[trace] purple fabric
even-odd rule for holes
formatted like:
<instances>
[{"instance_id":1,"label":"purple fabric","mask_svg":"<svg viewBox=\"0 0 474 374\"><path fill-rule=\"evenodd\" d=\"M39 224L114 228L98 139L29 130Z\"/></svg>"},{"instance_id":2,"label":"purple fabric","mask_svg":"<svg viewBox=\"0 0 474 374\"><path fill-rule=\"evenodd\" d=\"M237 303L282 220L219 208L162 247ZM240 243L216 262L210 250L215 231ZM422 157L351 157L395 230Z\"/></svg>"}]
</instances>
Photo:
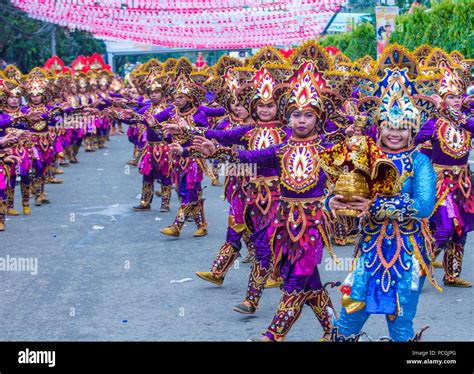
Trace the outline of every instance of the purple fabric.
<instances>
[{"instance_id":1,"label":"purple fabric","mask_svg":"<svg viewBox=\"0 0 474 374\"><path fill-rule=\"evenodd\" d=\"M431 158L433 163L441 165L465 165L468 160L468 155L457 159L443 153L441 149L440 139L436 130L436 118L432 118L423 125L415 139L415 145L418 145L430 140L432 145L432 149ZM474 134L474 118L470 118L467 123L465 129Z\"/></svg>"},{"instance_id":2,"label":"purple fabric","mask_svg":"<svg viewBox=\"0 0 474 374\"><path fill-rule=\"evenodd\" d=\"M202 105L198 107L198 111L200 111L204 113L207 117L220 117L225 115L226 113L226 109L223 107L210 107Z\"/></svg>"},{"instance_id":3,"label":"purple fabric","mask_svg":"<svg viewBox=\"0 0 474 374\"><path fill-rule=\"evenodd\" d=\"M316 265L309 271L309 275L300 275L298 270L296 264L292 265L290 260L286 257L287 256L283 257L281 262L280 273L282 277L284 282L283 289L288 293L303 291L315 291L321 289L322 285L318 269Z\"/></svg>"},{"instance_id":4,"label":"purple fabric","mask_svg":"<svg viewBox=\"0 0 474 374\"><path fill-rule=\"evenodd\" d=\"M444 248L450 241L454 243L464 245L466 242L468 230L470 232L472 221L470 225L464 226L460 233L460 234L456 231L456 227L453 222L453 212L450 213L446 206L439 206L433 216L431 217L430 222L435 229L433 234L436 244L437 248Z\"/></svg>"}]
</instances>

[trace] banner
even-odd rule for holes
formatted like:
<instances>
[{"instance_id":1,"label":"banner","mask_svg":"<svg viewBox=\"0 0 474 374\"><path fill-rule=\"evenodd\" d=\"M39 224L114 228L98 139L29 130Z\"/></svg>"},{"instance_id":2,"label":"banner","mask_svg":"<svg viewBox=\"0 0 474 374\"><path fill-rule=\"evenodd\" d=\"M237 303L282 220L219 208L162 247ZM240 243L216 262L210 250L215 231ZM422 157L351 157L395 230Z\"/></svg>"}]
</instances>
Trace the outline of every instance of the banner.
<instances>
[{"instance_id":1,"label":"banner","mask_svg":"<svg viewBox=\"0 0 474 374\"><path fill-rule=\"evenodd\" d=\"M277 0L273 1L249 0L145 0L141 1L135 0L11 0L12 4L28 13L30 17L43 21L54 23L75 30L84 30L104 40L127 40L166 47L209 49L228 49L257 48L267 45L290 45L299 44L320 34L336 11L346 4L347 0Z\"/></svg>"},{"instance_id":2,"label":"banner","mask_svg":"<svg viewBox=\"0 0 474 374\"><path fill-rule=\"evenodd\" d=\"M390 37L392 33L395 29L395 19L399 14L399 7L395 6L376 6L376 24L377 46L377 57L379 57L390 41Z\"/></svg>"}]
</instances>

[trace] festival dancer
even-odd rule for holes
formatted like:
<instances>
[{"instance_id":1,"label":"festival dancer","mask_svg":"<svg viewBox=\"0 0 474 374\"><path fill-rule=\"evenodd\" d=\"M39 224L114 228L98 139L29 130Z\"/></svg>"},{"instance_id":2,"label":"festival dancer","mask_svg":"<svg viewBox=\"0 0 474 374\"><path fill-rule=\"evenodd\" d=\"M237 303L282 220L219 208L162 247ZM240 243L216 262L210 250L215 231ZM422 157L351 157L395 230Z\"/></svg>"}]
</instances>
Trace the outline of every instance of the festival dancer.
<instances>
[{"instance_id":1,"label":"festival dancer","mask_svg":"<svg viewBox=\"0 0 474 374\"><path fill-rule=\"evenodd\" d=\"M201 182L203 178L203 160L190 158L176 158L171 162L180 203L178 211L173 224L160 230L162 234L174 237L179 237L183 226L188 216L192 217L195 221L197 226L194 236L199 237L207 235L208 223L204 214L204 201L202 197L202 191ZM152 117L159 123L179 123L194 127L202 127L207 128L209 124L204 113L198 109L205 94L205 91L202 86L193 81L192 64L186 58L182 58L178 61L173 74L168 74L170 88L173 90L174 104L163 111ZM188 140L177 137L174 140L184 144Z\"/></svg>"},{"instance_id":2,"label":"festival dancer","mask_svg":"<svg viewBox=\"0 0 474 374\"><path fill-rule=\"evenodd\" d=\"M15 216L20 214L14 207L14 197L17 177L21 177L21 182L20 186L22 199L23 214L29 215L31 211L29 206L30 194L30 170L32 166L31 143L28 134L26 121L40 118L37 113L30 113L27 116L20 106L22 95L22 87L20 83L6 79L3 79L3 86L0 90L1 94L0 111L0 136L12 136L17 139L11 147L13 155L19 158L20 162L3 166L8 169L8 184L5 191L7 199L7 214Z\"/></svg>"},{"instance_id":3,"label":"festival dancer","mask_svg":"<svg viewBox=\"0 0 474 374\"><path fill-rule=\"evenodd\" d=\"M371 119L379 128L378 144L382 150L396 166L401 177L399 192L390 196L374 193L368 198L356 197L354 202L346 203L339 194L328 196L327 206L334 214L339 209L355 209L361 211L363 219L361 235L356 247L353 269L342 285L342 311L333 331L332 340L337 341L358 340L363 326L371 314L385 314L391 340L397 341L420 340L421 332L415 335L413 325L419 298L426 278L441 292L432 276L431 255L431 241L426 218L431 215L435 202L435 174L429 158L415 149L413 141L421 125L421 109L428 106L417 106L414 97L416 93L414 80L419 72L408 52L396 45L385 53L376 70L380 81L374 94L377 98L378 107Z\"/></svg>"},{"instance_id":4,"label":"festival dancer","mask_svg":"<svg viewBox=\"0 0 474 374\"><path fill-rule=\"evenodd\" d=\"M142 150L142 155L139 160L138 167L140 172L143 176L142 193L140 204L132 208L137 211L146 211L151 209L154 193L154 181L156 180L162 184L161 196L162 200L160 212L168 212L170 209L170 202L172 190L171 171L170 173L171 161L169 153L169 145L163 137L159 126L146 126L146 142ZM151 101L150 105L143 108L138 111L138 115L146 118L157 114L166 109L165 94L166 96L166 76L161 76L151 73L146 80L147 84L147 93Z\"/></svg>"},{"instance_id":5,"label":"festival dancer","mask_svg":"<svg viewBox=\"0 0 474 374\"><path fill-rule=\"evenodd\" d=\"M255 58L255 63L260 62L261 68L251 77L255 85L254 92L250 105L250 112L255 121L254 125L243 125L230 130L222 131L208 129L190 128L182 125L179 130L195 134L202 135L209 139L214 139L222 145L241 145L250 150L265 149L272 145L283 143L289 137L290 129L284 125L283 118L284 99L288 90L288 85L283 83L292 76L293 71L290 65L283 63L276 63L266 64L267 52L279 55L271 48L265 48ZM272 272L273 255L270 243L271 225L280 203L280 186L277 169L257 165L256 174L251 176L246 188L244 215L245 223L251 232L250 239L255 247L255 258L250 276L245 300L234 307L235 311L245 314L256 314L257 307L266 283ZM235 260L239 254L238 247L226 245L226 251L220 251L215 263L219 269L214 270L212 280L217 284L222 283L222 278ZM170 131L177 131L171 126L165 124L164 128ZM212 277L202 277L209 281Z\"/></svg>"},{"instance_id":6,"label":"festival dancer","mask_svg":"<svg viewBox=\"0 0 474 374\"><path fill-rule=\"evenodd\" d=\"M141 141L146 131L146 127L141 121L136 122L138 123L132 122L128 125L127 134L129 141L134 145L133 158L127 162L128 165L133 166L138 166L138 161L141 156L141 150L145 144ZM137 111L151 103L145 89L147 73L139 73L133 72L130 76L130 80L136 89L138 96L133 98L135 102L134 109Z\"/></svg>"},{"instance_id":7,"label":"festival dancer","mask_svg":"<svg viewBox=\"0 0 474 374\"><path fill-rule=\"evenodd\" d=\"M75 97L79 103L77 109L80 109L80 115L74 116L75 122L77 122L77 126L74 126L72 141L73 145L72 146L71 163L78 163L79 161L77 158L80 148L85 138L85 134L90 121L89 115L88 113L91 100L88 94L88 82L87 75L81 71L72 75L77 87L77 94ZM90 149L90 142L85 148ZM73 88L71 92L75 90Z\"/></svg>"},{"instance_id":8,"label":"festival dancer","mask_svg":"<svg viewBox=\"0 0 474 374\"><path fill-rule=\"evenodd\" d=\"M263 336L262 341L283 341L293 325L300 316L304 305L310 306L324 330L323 340L329 340L333 328L332 323L335 312L329 295L322 284L317 266L321 263L324 245L334 257L324 223L323 202L327 179L319 161L319 153L325 149L321 136L323 125L330 116L326 110L331 99L325 96L320 88L323 79L321 73L316 72L313 63L305 63L296 71L286 107L286 115L290 120L291 136L287 141L262 150L242 151L224 147L216 147L213 142L202 137L197 137L194 144L200 152L215 158L240 163L256 163L260 166L277 171L281 187L281 195L276 214L272 218L272 229L271 241L275 256L274 273L283 277L282 296L276 314Z\"/></svg>"},{"instance_id":9,"label":"festival dancer","mask_svg":"<svg viewBox=\"0 0 474 374\"><path fill-rule=\"evenodd\" d=\"M32 191L35 196L35 205L39 206L50 203L44 190L48 168L53 162L55 155L55 151L52 145L51 140L49 126L55 126L56 122L55 115L60 113L61 108L55 108L46 104L50 93L46 76L41 68L34 68L27 76L23 86L28 98L28 107L25 108L26 112L37 112L41 115L40 119L29 123L28 128L31 133L34 176L32 182Z\"/></svg>"},{"instance_id":10,"label":"festival dancer","mask_svg":"<svg viewBox=\"0 0 474 374\"><path fill-rule=\"evenodd\" d=\"M223 284L224 278L227 272L231 267L241 249L241 238L246 244L249 252L247 257L242 262L246 263L252 262L255 255L255 248L252 242L249 238L250 232L246 227L244 219L245 196L244 187L247 182L248 176L242 175L238 172L233 175L232 170L228 170L230 175L226 175L224 194L226 199L230 205L229 209L228 224L226 238L226 242L221 246L209 272L197 272L196 275L203 279L219 285ZM229 73L226 78L226 87L224 92L218 93L219 98L222 98L223 104L230 114L226 117L216 126L216 130L224 131L231 130L240 126L252 125L254 121L250 115L250 102L254 91L253 85L247 84L246 80L241 81L237 78L238 72L233 73ZM237 252L231 249L231 247L235 248Z\"/></svg>"},{"instance_id":11,"label":"festival dancer","mask_svg":"<svg viewBox=\"0 0 474 374\"><path fill-rule=\"evenodd\" d=\"M17 140L16 134L11 133L3 137L0 134L0 231L5 231L5 218L7 211L7 199L6 192L8 183L10 164L14 165L21 163L21 159L17 156L13 155L10 146L15 144ZM0 91L0 96L2 95Z\"/></svg>"},{"instance_id":12,"label":"festival dancer","mask_svg":"<svg viewBox=\"0 0 474 374\"><path fill-rule=\"evenodd\" d=\"M460 277L467 234L474 229L474 191L472 187L472 177L468 162L471 145L471 137L474 132L474 120L471 115L464 114L462 110L463 98L466 92L466 75L470 74L470 69L466 72L463 67L455 64L447 54L442 51L435 49L427 59L426 65L439 67L444 66L444 75L439 86L439 94L442 100L440 109L433 117L424 124L415 140L415 144L423 144L429 140L431 147L430 155L437 176L436 191L436 206L431 220L431 224L435 241L434 250L436 257L444 250L443 266L445 274L443 281L446 286L463 287L471 287L473 283Z\"/></svg>"}]
</instances>

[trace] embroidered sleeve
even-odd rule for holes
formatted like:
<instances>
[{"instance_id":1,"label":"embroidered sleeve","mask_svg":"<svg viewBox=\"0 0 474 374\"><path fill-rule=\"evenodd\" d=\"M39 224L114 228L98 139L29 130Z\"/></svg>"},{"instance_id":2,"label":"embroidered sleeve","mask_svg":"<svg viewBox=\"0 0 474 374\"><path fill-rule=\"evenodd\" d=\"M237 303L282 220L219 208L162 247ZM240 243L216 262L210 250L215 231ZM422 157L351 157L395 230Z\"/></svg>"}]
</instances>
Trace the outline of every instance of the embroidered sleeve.
<instances>
[{"instance_id":1,"label":"embroidered sleeve","mask_svg":"<svg viewBox=\"0 0 474 374\"><path fill-rule=\"evenodd\" d=\"M414 203L413 205L417 212L415 216L418 218L426 218L432 215L436 201L436 174L429 158L425 155L417 151L413 156L414 171L413 192L413 199Z\"/></svg>"}]
</instances>

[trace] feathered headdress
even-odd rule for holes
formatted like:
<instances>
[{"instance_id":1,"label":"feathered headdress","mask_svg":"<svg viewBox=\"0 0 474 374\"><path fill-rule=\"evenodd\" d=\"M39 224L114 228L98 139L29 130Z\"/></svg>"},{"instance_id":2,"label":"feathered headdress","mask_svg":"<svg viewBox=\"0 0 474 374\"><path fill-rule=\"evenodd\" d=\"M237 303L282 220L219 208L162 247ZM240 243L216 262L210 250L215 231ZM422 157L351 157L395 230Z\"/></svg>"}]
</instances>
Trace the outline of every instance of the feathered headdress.
<instances>
[{"instance_id":1,"label":"feathered headdress","mask_svg":"<svg viewBox=\"0 0 474 374\"><path fill-rule=\"evenodd\" d=\"M108 87L111 81L114 76L114 74L108 70L102 70L99 74L99 85L102 87Z\"/></svg>"},{"instance_id":2,"label":"feathered headdress","mask_svg":"<svg viewBox=\"0 0 474 374\"><path fill-rule=\"evenodd\" d=\"M438 89L439 95L443 98L450 94L458 96L463 96L466 92L467 86L470 76L470 67L466 64L463 63L462 56L458 52L451 55L438 48L434 48L427 58L425 64L428 71L440 72L442 75Z\"/></svg>"},{"instance_id":3,"label":"feathered headdress","mask_svg":"<svg viewBox=\"0 0 474 374\"><path fill-rule=\"evenodd\" d=\"M157 70L148 74L148 75L145 80L146 84L145 85L146 90L150 93L156 91L166 92L166 85L167 77L164 75L160 75Z\"/></svg>"},{"instance_id":4,"label":"feathered headdress","mask_svg":"<svg viewBox=\"0 0 474 374\"><path fill-rule=\"evenodd\" d=\"M73 77L76 83L78 88L88 88L89 86L89 82L87 74L81 71L81 72L76 73Z\"/></svg>"}]
</instances>

